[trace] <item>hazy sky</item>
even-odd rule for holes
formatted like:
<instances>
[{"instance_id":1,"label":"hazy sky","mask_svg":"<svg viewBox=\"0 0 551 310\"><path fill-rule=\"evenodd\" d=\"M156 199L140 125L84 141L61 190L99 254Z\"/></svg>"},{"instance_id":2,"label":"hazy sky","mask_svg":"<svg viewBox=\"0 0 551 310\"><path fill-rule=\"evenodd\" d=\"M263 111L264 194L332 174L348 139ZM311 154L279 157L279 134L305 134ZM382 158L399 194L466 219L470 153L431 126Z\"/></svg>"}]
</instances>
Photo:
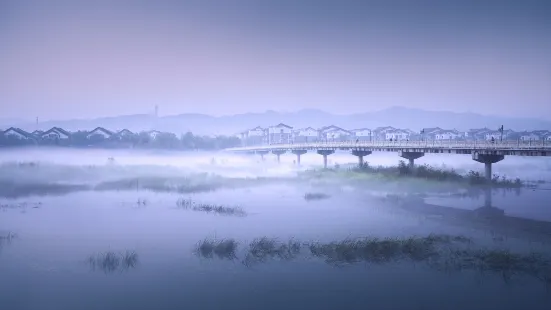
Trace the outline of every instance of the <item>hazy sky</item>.
<instances>
[{"instance_id":1,"label":"hazy sky","mask_svg":"<svg viewBox=\"0 0 551 310\"><path fill-rule=\"evenodd\" d=\"M0 118L57 119L153 112L155 104L160 106L160 115L186 113L230 114L271 109L288 111L315 108L342 114L376 110L395 105L437 110L471 111L480 113L551 118L551 1L509 0L359 1L294 0L146 1L48 1L0 0Z\"/></svg>"}]
</instances>

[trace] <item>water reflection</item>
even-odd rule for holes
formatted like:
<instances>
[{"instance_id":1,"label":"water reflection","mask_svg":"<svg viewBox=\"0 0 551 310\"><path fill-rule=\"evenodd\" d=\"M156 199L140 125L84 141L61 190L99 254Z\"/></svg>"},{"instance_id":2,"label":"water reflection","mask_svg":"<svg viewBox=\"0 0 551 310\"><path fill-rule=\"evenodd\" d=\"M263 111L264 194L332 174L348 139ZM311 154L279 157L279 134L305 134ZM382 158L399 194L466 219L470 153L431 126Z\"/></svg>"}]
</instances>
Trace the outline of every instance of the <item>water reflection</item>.
<instances>
[{"instance_id":1,"label":"water reflection","mask_svg":"<svg viewBox=\"0 0 551 310\"><path fill-rule=\"evenodd\" d=\"M509 283L516 277L528 276L543 282L547 285L551 285L551 255L533 252L528 254L516 253L502 249L487 249L476 247L471 239L461 236L438 235L432 234L425 237L393 238L370 238L348 239L328 243L316 242L301 242L294 240L283 242L276 239L264 237L254 240L244 250L242 262L247 267L273 260L291 260L301 257L319 258L328 264L334 266L344 266L359 263L384 264L406 262L425 263L429 267L435 270L446 272L476 271L482 275L489 273L500 275L504 282ZM238 242L232 239L226 239L218 241L206 239L200 243L196 252L198 256L212 259L216 256L221 259L236 259Z\"/></svg>"},{"instance_id":2,"label":"water reflection","mask_svg":"<svg viewBox=\"0 0 551 310\"><path fill-rule=\"evenodd\" d=\"M99 270L107 274L111 274L117 272L128 271L126 270L134 269L138 264L138 254L133 251L127 251L123 253L117 253L110 251L106 252L97 254L88 257L87 262L92 270L95 271Z\"/></svg>"},{"instance_id":3,"label":"water reflection","mask_svg":"<svg viewBox=\"0 0 551 310\"><path fill-rule=\"evenodd\" d=\"M4 234L0 234L0 251L1 251L4 245L8 245L12 243L13 240L17 238L17 235L11 232L8 232Z\"/></svg>"}]
</instances>

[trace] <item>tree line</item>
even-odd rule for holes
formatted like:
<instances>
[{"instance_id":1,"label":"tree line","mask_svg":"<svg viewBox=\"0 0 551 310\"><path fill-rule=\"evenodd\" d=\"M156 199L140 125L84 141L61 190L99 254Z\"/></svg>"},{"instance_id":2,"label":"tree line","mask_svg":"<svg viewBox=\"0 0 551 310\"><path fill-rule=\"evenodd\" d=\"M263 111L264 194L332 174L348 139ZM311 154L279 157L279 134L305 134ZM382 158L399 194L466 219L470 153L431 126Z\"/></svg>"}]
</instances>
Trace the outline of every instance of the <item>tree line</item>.
<instances>
[{"instance_id":1,"label":"tree line","mask_svg":"<svg viewBox=\"0 0 551 310\"><path fill-rule=\"evenodd\" d=\"M153 137L147 132L138 133L121 136L117 135L107 138L101 135L95 135L89 136L89 132L85 131L79 131L71 134L70 139L50 138L43 138L31 136L25 139L10 135L0 135L0 146L7 147L31 145L57 146L76 147L120 148L141 148L164 149L201 150L216 150L240 146L241 142L238 137L226 136L218 136L214 137L197 135L188 132L179 136L173 133L160 132Z\"/></svg>"}]
</instances>

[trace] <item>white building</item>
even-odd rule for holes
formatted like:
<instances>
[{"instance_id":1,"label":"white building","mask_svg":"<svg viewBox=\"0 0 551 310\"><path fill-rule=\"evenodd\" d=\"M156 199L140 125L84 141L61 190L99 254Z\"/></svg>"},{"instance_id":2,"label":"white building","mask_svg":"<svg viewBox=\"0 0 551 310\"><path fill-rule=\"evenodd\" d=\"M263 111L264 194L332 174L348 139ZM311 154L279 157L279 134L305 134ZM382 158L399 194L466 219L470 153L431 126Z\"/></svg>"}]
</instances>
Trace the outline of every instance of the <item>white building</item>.
<instances>
[{"instance_id":1,"label":"white building","mask_svg":"<svg viewBox=\"0 0 551 310\"><path fill-rule=\"evenodd\" d=\"M279 125L272 126L267 129L267 140L268 144L284 144L292 142L293 133L293 129L292 127L282 123L278 124Z\"/></svg>"},{"instance_id":2,"label":"white building","mask_svg":"<svg viewBox=\"0 0 551 310\"><path fill-rule=\"evenodd\" d=\"M107 139L111 138L114 134L114 133L102 127L98 127L88 133L87 138L89 139L93 137L97 137L105 139Z\"/></svg>"},{"instance_id":3,"label":"white building","mask_svg":"<svg viewBox=\"0 0 551 310\"><path fill-rule=\"evenodd\" d=\"M521 134L519 139L522 141L539 141L541 137L539 137L541 136L532 132L526 132Z\"/></svg>"},{"instance_id":4,"label":"white building","mask_svg":"<svg viewBox=\"0 0 551 310\"><path fill-rule=\"evenodd\" d=\"M293 139L294 143L301 143L314 142L319 141L319 131L311 127L295 130L293 132Z\"/></svg>"},{"instance_id":5,"label":"white building","mask_svg":"<svg viewBox=\"0 0 551 310\"><path fill-rule=\"evenodd\" d=\"M394 130L388 131L385 133L385 139L388 140L399 141L404 140L408 140L410 136L410 133L407 131L405 130L398 129Z\"/></svg>"},{"instance_id":6,"label":"white building","mask_svg":"<svg viewBox=\"0 0 551 310\"><path fill-rule=\"evenodd\" d=\"M239 138L241 139L242 145L246 146L250 146L259 145L267 143L267 130L262 128L258 125L257 127L247 130L239 134Z\"/></svg>"},{"instance_id":7,"label":"white building","mask_svg":"<svg viewBox=\"0 0 551 310\"><path fill-rule=\"evenodd\" d=\"M5 137L21 139L21 140L25 139L29 139L33 136L32 135L18 128L12 127L3 132L2 135Z\"/></svg>"},{"instance_id":8,"label":"white building","mask_svg":"<svg viewBox=\"0 0 551 310\"><path fill-rule=\"evenodd\" d=\"M361 141L371 141L373 138L372 132L370 129L364 128L360 128L362 129L355 129L351 131L354 135L355 139Z\"/></svg>"},{"instance_id":9,"label":"white building","mask_svg":"<svg viewBox=\"0 0 551 310\"><path fill-rule=\"evenodd\" d=\"M332 126L323 127L320 131L320 139L326 141L330 142L333 141L347 141L351 139L354 135L353 133L337 126L331 125Z\"/></svg>"},{"instance_id":10,"label":"white building","mask_svg":"<svg viewBox=\"0 0 551 310\"><path fill-rule=\"evenodd\" d=\"M433 133L434 137L434 140L441 140L439 141L446 140L444 141L450 140L454 140L458 139L462 137L461 133L456 130L446 130L442 129Z\"/></svg>"},{"instance_id":11,"label":"white building","mask_svg":"<svg viewBox=\"0 0 551 310\"><path fill-rule=\"evenodd\" d=\"M58 140L69 140L71 136L71 134L63 129L56 127L54 127L49 130L40 134L41 139Z\"/></svg>"}]
</instances>

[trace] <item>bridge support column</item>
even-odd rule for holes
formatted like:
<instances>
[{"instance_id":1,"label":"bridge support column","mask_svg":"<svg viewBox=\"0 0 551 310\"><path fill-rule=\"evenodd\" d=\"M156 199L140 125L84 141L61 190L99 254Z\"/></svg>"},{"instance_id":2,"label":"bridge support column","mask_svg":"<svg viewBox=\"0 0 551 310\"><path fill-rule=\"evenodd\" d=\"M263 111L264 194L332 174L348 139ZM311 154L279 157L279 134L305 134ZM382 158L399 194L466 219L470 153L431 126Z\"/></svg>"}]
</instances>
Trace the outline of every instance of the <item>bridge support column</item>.
<instances>
[{"instance_id":1,"label":"bridge support column","mask_svg":"<svg viewBox=\"0 0 551 310\"><path fill-rule=\"evenodd\" d=\"M399 151L399 156L405 159L408 159L409 161L409 167L412 168L414 167L414 160L420 158L424 156L424 153L422 152L411 152Z\"/></svg>"},{"instance_id":2,"label":"bridge support column","mask_svg":"<svg viewBox=\"0 0 551 310\"><path fill-rule=\"evenodd\" d=\"M323 156L324 168L325 169L327 169L327 156L332 154L336 151L332 150L318 150L317 152L318 154Z\"/></svg>"},{"instance_id":3,"label":"bridge support column","mask_svg":"<svg viewBox=\"0 0 551 310\"><path fill-rule=\"evenodd\" d=\"M472 154L472 159L480 163L484 163L485 165L485 177L488 183L490 183L492 179L492 164L496 163L504 159L504 155L484 154L480 154L476 152Z\"/></svg>"},{"instance_id":4,"label":"bridge support column","mask_svg":"<svg viewBox=\"0 0 551 310\"><path fill-rule=\"evenodd\" d=\"M256 154L260 154L262 161L264 161L264 155L268 154L268 151L256 151Z\"/></svg>"},{"instance_id":5,"label":"bridge support column","mask_svg":"<svg viewBox=\"0 0 551 310\"><path fill-rule=\"evenodd\" d=\"M292 153L296 155L297 159L296 160L297 165L301 166L300 165L301 161L301 155L305 154L306 152L307 154L307 150L293 150Z\"/></svg>"},{"instance_id":6,"label":"bridge support column","mask_svg":"<svg viewBox=\"0 0 551 310\"><path fill-rule=\"evenodd\" d=\"M277 156L277 162L280 163L280 155L285 153L286 151L279 150L275 150L271 152Z\"/></svg>"},{"instance_id":7,"label":"bridge support column","mask_svg":"<svg viewBox=\"0 0 551 310\"><path fill-rule=\"evenodd\" d=\"M364 162L363 160L364 156L366 156L372 154L372 151L360 150L353 150L351 154L358 157L359 164L359 168L361 168L364 166Z\"/></svg>"}]
</instances>

